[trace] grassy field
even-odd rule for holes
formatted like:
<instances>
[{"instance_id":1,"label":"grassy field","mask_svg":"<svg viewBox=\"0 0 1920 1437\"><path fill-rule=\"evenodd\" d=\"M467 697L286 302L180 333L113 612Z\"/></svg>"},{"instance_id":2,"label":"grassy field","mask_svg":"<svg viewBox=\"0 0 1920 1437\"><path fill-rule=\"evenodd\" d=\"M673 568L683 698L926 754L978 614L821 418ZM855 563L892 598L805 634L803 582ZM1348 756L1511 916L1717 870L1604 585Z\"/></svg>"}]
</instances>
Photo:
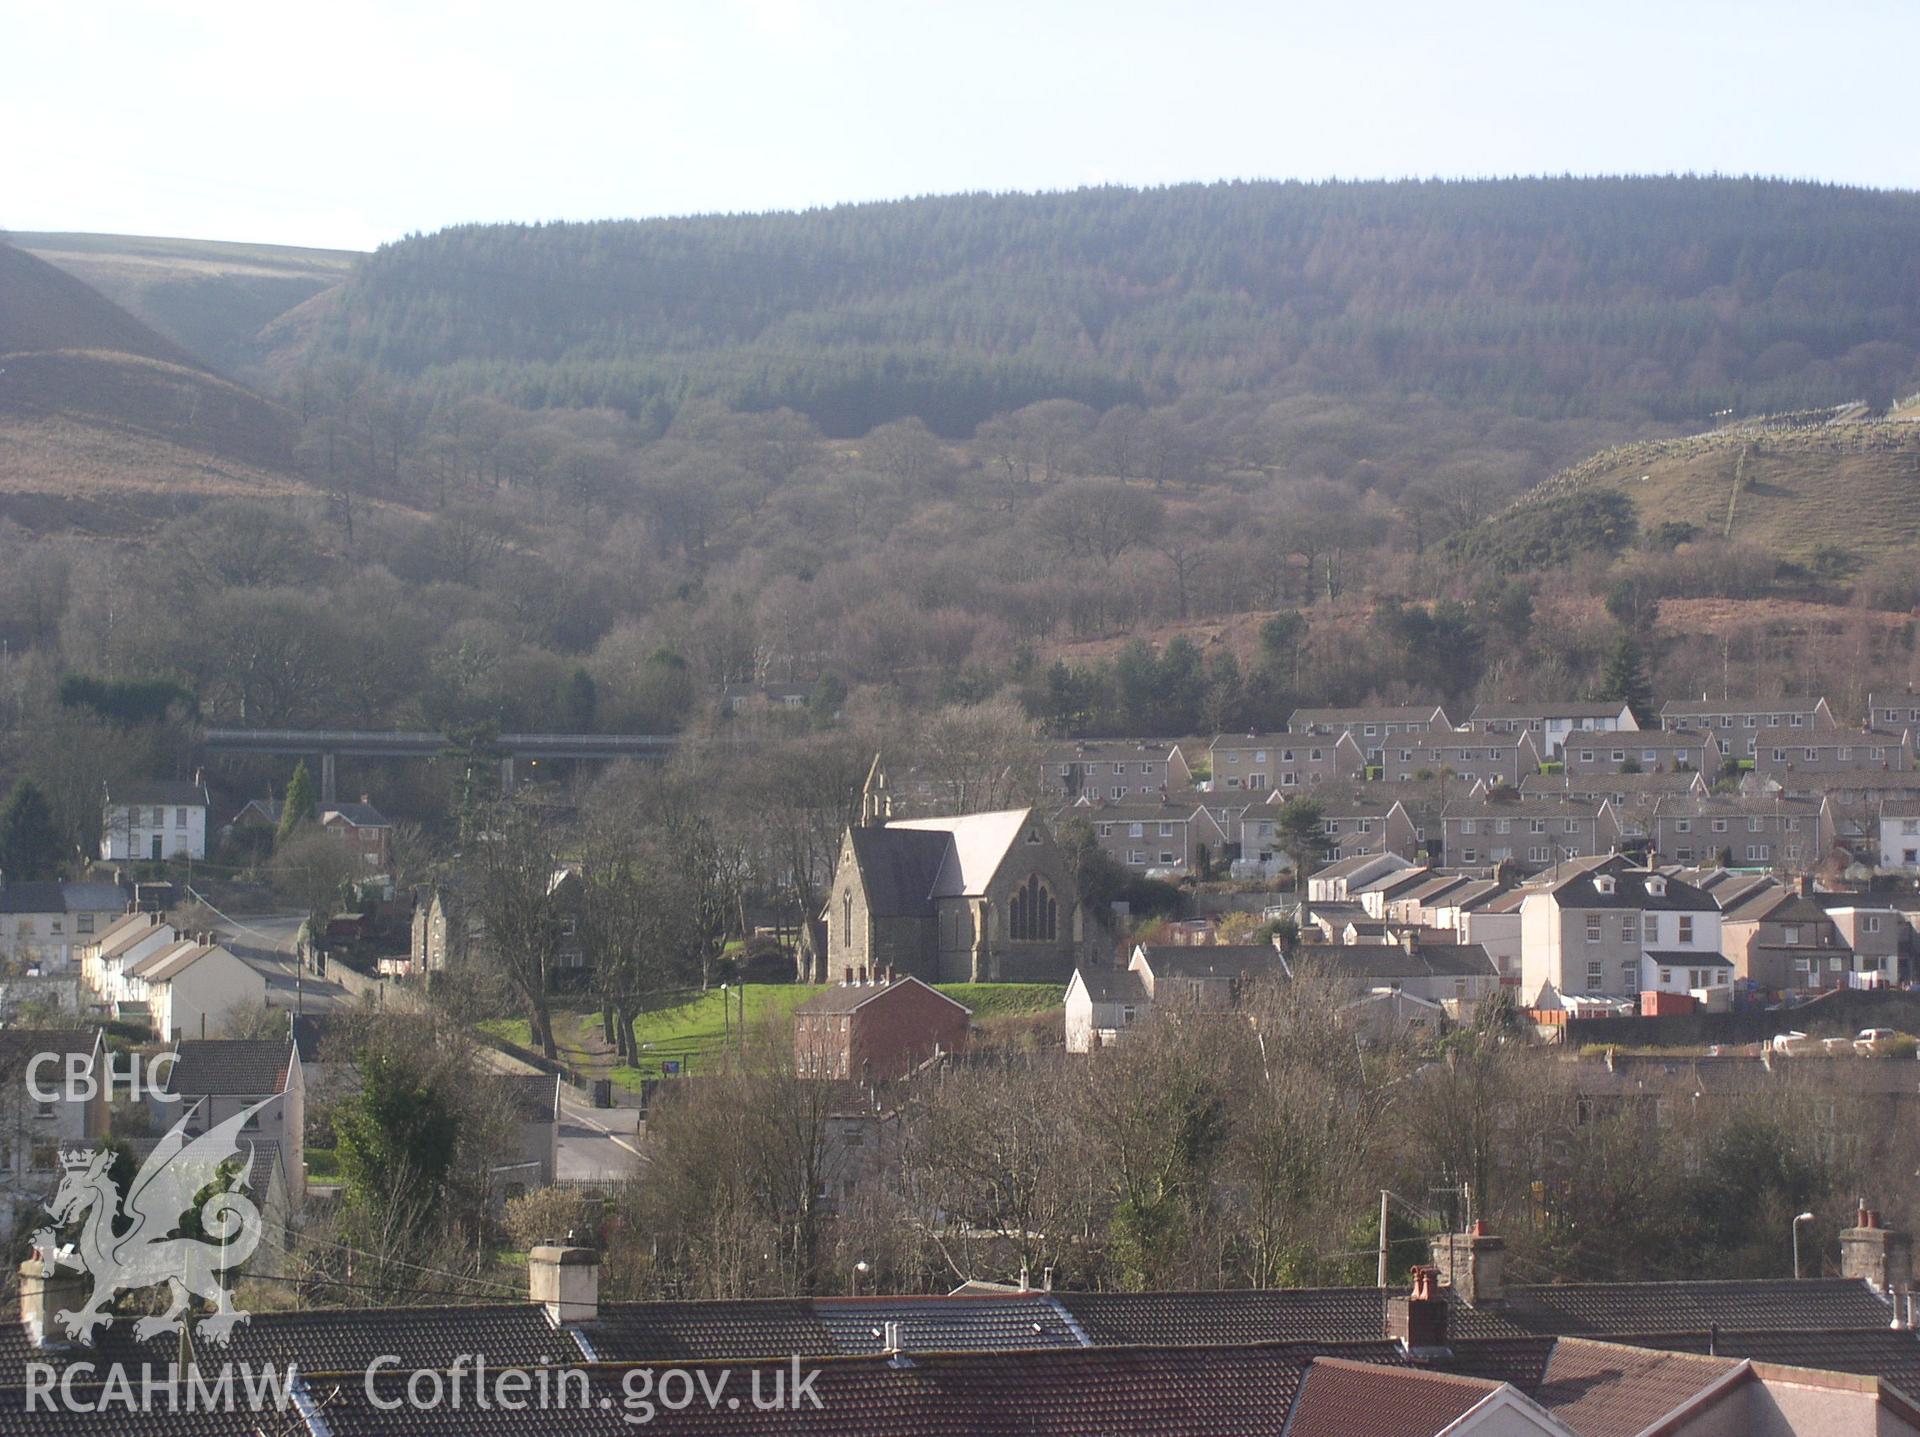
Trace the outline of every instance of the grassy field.
<instances>
[{"instance_id":1,"label":"grassy field","mask_svg":"<svg viewBox=\"0 0 1920 1437\"><path fill-rule=\"evenodd\" d=\"M1642 532L1669 520L1693 524L1706 534L1759 544L1782 556L1803 561L1828 547L1867 557L1920 542L1920 423L1831 425L1800 431L1732 430L1625 446L1596 455L1547 482L1536 493L1544 496L1590 486L1618 490L1633 499Z\"/></svg>"},{"instance_id":2,"label":"grassy field","mask_svg":"<svg viewBox=\"0 0 1920 1437\"><path fill-rule=\"evenodd\" d=\"M722 994L717 990L697 995L685 1002L647 1012L636 1020L635 1031L644 1059L638 1068L607 1063L597 1012L555 1012L555 1042L568 1065L634 1088L644 1079L661 1076L661 1064L669 1059L681 1062L681 1073L697 1073L719 1056L729 1035L738 1031L741 1004L739 988L726 994L731 1010L722 1009ZM1049 1012L1062 1006L1064 987L1054 984L962 984L939 985L939 989L971 1009L976 1023ZM821 989L803 984L746 985L744 1005L748 1026L767 1021L785 1023L793 1008ZM525 1019L497 1019L480 1025L491 1035L523 1047L531 1047L530 1030Z\"/></svg>"}]
</instances>

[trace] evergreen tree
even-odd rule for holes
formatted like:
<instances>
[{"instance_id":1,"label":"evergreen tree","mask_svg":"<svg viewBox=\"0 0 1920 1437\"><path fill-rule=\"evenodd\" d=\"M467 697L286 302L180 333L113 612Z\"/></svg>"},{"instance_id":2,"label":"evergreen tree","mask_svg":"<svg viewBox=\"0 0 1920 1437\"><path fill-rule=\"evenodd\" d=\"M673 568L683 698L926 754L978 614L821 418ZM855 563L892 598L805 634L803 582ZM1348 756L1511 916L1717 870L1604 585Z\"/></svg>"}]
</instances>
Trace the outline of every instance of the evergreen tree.
<instances>
[{"instance_id":1,"label":"evergreen tree","mask_svg":"<svg viewBox=\"0 0 1920 1437\"><path fill-rule=\"evenodd\" d=\"M40 789L30 781L22 779L14 787L0 813L0 878L10 881L51 879L56 876L61 855L59 840L49 804Z\"/></svg>"},{"instance_id":2,"label":"evergreen tree","mask_svg":"<svg viewBox=\"0 0 1920 1437\"><path fill-rule=\"evenodd\" d=\"M316 816L317 800L313 783L305 762L301 760L296 766L285 795L277 835L277 841L285 841L302 824L310 821Z\"/></svg>"},{"instance_id":3,"label":"evergreen tree","mask_svg":"<svg viewBox=\"0 0 1920 1437\"><path fill-rule=\"evenodd\" d=\"M1630 708L1637 722L1646 723L1652 711L1652 692L1639 645L1631 631L1622 630L1610 649L1601 681L1599 696L1604 699L1621 701Z\"/></svg>"}]
</instances>

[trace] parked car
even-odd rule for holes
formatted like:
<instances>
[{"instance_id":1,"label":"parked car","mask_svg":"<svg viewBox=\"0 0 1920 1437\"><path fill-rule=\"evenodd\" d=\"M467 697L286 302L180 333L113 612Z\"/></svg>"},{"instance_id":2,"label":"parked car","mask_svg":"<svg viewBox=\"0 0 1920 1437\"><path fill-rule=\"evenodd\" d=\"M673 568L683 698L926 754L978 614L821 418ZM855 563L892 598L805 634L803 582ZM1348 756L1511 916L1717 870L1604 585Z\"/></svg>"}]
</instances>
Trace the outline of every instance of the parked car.
<instances>
[{"instance_id":1,"label":"parked car","mask_svg":"<svg viewBox=\"0 0 1920 1437\"><path fill-rule=\"evenodd\" d=\"M1806 1033L1798 1031L1791 1031L1776 1036L1772 1040L1772 1047L1775 1052L1783 1054L1795 1054L1811 1052L1814 1047L1814 1042Z\"/></svg>"},{"instance_id":2,"label":"parked car","mask_svg":"<svg viewBox=\"0 0 1920 1437\"><path fill-rule=\"evenodd\" d=\"M1851 1042L1855 1051L1863 1054L1878 1055L1888 1052L1893 1048L1895 1040L1902 1036L1895 1030L1883 1027L1863 1028Z\"/></svg>"}]
</instances>

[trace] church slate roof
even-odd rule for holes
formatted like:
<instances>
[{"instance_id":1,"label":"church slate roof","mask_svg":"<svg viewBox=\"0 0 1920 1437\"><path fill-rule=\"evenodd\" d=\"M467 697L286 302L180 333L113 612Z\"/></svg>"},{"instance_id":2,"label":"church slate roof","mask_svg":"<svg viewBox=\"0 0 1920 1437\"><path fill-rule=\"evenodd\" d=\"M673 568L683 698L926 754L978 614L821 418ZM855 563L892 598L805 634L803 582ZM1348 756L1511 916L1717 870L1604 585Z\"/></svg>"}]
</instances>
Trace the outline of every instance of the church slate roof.
<instances>
[{"instance_id":1,"label":"church slate roof","mask_svg":"<svg viewBox=\"0 0 1920 1437\"><path fill-rule=\"evenodd\" d=\"M854 827L850 831L853 856L861 874L869 910L876 917L931 917L934 913L933 900L934 887L951 842L946 833L889 826L880 827Z\"/></svg>"}]
</instances>

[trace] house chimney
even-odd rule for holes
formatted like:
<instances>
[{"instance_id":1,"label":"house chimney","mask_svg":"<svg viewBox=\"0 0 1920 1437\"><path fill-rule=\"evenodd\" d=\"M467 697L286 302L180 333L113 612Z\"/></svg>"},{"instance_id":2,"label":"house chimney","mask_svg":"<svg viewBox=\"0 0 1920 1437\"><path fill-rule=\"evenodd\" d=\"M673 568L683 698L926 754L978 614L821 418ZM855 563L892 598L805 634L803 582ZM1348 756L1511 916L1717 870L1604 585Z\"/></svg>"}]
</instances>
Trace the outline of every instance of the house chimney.
<instances>
[{"instance_id":1,"label":"house chimney","mask_svg":"<svg viewBox=\"0 0 1920 1437\"><path fill-rule=\"evenodd\" d=\"M1844 1278L1864 1280L1878 1291L1887 1292L1910 1283L1913 1277L1913 1249L1911 1235L1883 1226L1880 1212L1862 1204L1857 1213L1855 1226L1839 1233L1841 1274Z\"/></svg>"},{"instance_id":2,"label":"house chimney","mask_svg":"<svg viewBox=\"0 0 1920 1437\"><path fill-rule=\"evenodd\" d=\"M55 1314L64 1310L79 1310L85 1303L90 1284L85 1274L61 1267L52 1260L51 1254L37 1250L18 1270L21 1320L34 1347L41 1348L67 1345L66 1334L56 1321Z\"/></svg>"},{"instance_id":3,"label":"house chimney","mask_svg":"<svg viewBox=\"0 0 1920 1437\"><path fill-rule=\"evenodd\" d=\"M1417 950L1417 932L1411 928L1401 930L1400 939L1400 945L1406 954L1411 955Z\"/></svg>"},{"instance_id":4,"label":"house chimney","mask_svg":"<svg viewBox=\"0 0 1920 1437\"><path fill-rule=\"evenodd\" d=\"M1407 1296L1388 1298L1385 1310L1386 1335L1399 1343L1410 1357L1432 1359L1448 1352L1448 1302L1438 1289L1436 1268L1416 1265L1411 1271L1412 1286Z\"/></svg>"},{"instance_id":5,"label":"house chimney","mask_svg":"<svg viewBox=\"0 0 1920 1437\"><path fill-rule=\"evenodd\" d=\"M1450 1286L1459 1300L1474 1308L1498 1307L1504 1301L1504 1241L1487 1230L1484 1221L1476 1220L1468 1232L1442 1234L1432 1241L1432 1255L1441 1282Z\"/></svg>"},{"instance_id":6,"label":"house chimney","mask_svg":"<svg viewBox=\"0 0 1920 1437\"><path fill-rule=\"evenodd\" d=\"M597 1321L600 1255L594 1249L575 1246L544 1245L533 1248L528 1259L530 1301L544 1305L549 1319L556 1325Z\"/></svg>"}]
</instances>

